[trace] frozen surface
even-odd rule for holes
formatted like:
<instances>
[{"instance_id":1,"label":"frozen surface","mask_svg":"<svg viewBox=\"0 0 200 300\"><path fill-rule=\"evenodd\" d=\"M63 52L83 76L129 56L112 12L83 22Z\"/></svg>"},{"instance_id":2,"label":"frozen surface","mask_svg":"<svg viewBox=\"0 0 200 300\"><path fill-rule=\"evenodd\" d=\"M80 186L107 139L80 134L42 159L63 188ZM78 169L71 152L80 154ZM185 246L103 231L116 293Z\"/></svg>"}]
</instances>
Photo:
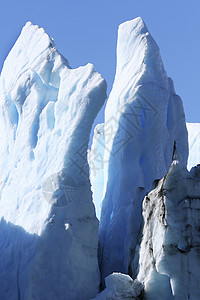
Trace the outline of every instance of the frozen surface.
<instances>
[{"instance_id":1,"label":"frozen surface","mask_svg":"<svg viewBox=\"0 0 200 300\"><path fill-rule=\"evenodd\" d=\"M99 273L97 257L97 248L98 240L97 236L98 224L95 213L90 186L87 161L87 147L92 124L106 97L106 83L91 64L75 69L71 69L67 61L56 50L53 39L46 34L43 29L28 22L7 58L4 65L0 80L0 180L0 247L1 251L0 260L0 300L60 299L81 300L92 298L98 293L99 281Z\"/></svg>"},{"instance_id":2,"label":"frozen surface","mask_svg":"<svg viewBox=\"0 0 200 300\"><path fill-rule=\"evenodd\" d=\"M183 106L180 97L175 94L172 80L167 77L160 55L159 49L141 18L138 18L120 25L118 34L117 55L117 68L114 84L106 106L104 128L101 127L103 134L99 134L99 146L97 141L98 135L94 136L93 150L102 147L102 139L104 135L104 152L101 148L100 153L104 153L103 164L104 177L102 180L102 170L91 173L92 188L94 192L94 202L100 203L99 195L103 195L99 234L100 240L99 259L103 279L113 272L132 273L131 265L141 221L141 203L146 193L151 190L153 180L161 178L170 168L175 145L183 164L187 163L188 150L187 133ZM97 179L101 177L101 185Z\"/></svg>"},{"instance_id":3,"label":"frozen surface","mask_svg":"<svg viewBox=\"0 0 200 300\"><path fill-rule=\"evenodd\" d=\"M174 160L167 175L159 181L155 189L146 196L143 203L143 214L144 224L142 232L142 240L139 253L139 273L137 279L145 285L145 299L152 300L168 300L173 299L177 300L186 299L195 300L200 299L200 278L199 274L200 270L200 195L200 167L194 167L189 174L184 164L176 160Z\"/></svg>"},{"instance_id":4,"label":"frozen surface","mask_svg":"<svg viewBox=\"0 0 200 300\"><path fill-rule=\"evenodd\" d=\"M114 273L105 278L105 283L106 287L104 291L99 294L94 300L108 300L137 299L142 293L144 287L143 286L138 280L134 280L129 276L125 274L118 273Z\"/></svg>"},{"instance_id":5,"label":"frozen surface","mask_svg":"<svg viewBox=\"0 0 200 300\"><path fill-rule=\"evenodd\" d=\"M198 164L200 164L200 123L187 123L188 136L189 144L189 153L188 164L188 168L189 170L193 167Z\"/></svg>"}]
</instances>

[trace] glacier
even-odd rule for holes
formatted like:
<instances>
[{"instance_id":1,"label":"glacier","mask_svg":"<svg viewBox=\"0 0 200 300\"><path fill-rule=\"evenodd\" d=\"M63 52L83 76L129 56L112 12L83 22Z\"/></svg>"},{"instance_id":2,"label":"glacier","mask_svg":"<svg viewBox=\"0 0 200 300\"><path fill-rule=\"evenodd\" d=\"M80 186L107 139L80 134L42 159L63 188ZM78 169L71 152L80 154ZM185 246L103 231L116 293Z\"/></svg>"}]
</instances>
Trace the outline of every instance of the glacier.
<instances>
[{"instance_id":1,"label":"glacier","mask_svg":"<svg viewBox=\"0 0 200 300\"><path fill-rule=\"evenodd\" d=\"M186 168L178 159L176 156L168 172L157 184L156 188L147 195L143 202L143 217L144 223L142 231L141 242L139 253L139 262L138 269L139 273L137 277L138 281L145 285L145 299L151 300L190 299L196 300L200 298L200 279L198 275L200 268L200 262L199 258L200 252L200 222L200 166L192 167L190 173Z\"/></svg>"},{"instance_id":2,"label":"glacier","mask_svg":"<svg viewBox=\"0 0 200 300\"><path fill-rule=\"evenodd\" d=\"M87 160L87 151L90 132L94 120L106 98L106 82L94 69L92 64L74 69L70 67L68 62L57 50L53 40L43 29L28 22L23 29L18 39L9 54L4 64L0 79L0 175L0 281L0 300L66 299L75 300L84 300L94 298L99 291L100 276L97 257L98 237L98 221L96 217L89 180L89 170Z\"/></svg>"},{"instance_id":3,"label":"glacier","mask_svg":"<svg viewBox=\"0 0 200 300\"><path fill-rule=\"evenodd\" d=\"M173 154L175 147L183 164L187 165L188 149L187 131L183 106L180 98L175 92L172 79L168 78L162 62L158 46L150 34L143 20L140 17L124 23L119 26L117 47L117 66L115 79L112 90L108 99L105 111L105 123L100 125L102 129L96 128L92 150L97 154L103 155L103 171L94 155L90 154L93 158L92 162L97 168L91 170L91 182L94 195L94 201L98 206L101 201L101 214L99 230L99 262L103 281L111 272L120 272L128 274L134 277L134 266L133 262L142 216L142 201L147 192L152 189L154 181L163 177L171 165Z\"/></svg>"},{"instance_id":4,"label":"glacier","mask_svg":"<svg viewBox=\"0 0 200 300\"><path fill-rule=\"evenodd\" d=\"M67 60L56 49L54 41L43 29L28 21L5 61L0 78L0 272L0 300L79 300L146 299L151 300L188 299L200 299L199 263L200 159L200 123L185 123L185 116L181 98L176 95L172 79L167 76L158 47L143 21L140 17L120 25L118 31L116 76L105 110L105 122L95 126L91 150L88 146L92 125L106 98L106 82L94 69L92 63L72 70Z\"/></svg>"},{"instance_id":5,"label":"glacier","mask_svg":"<svg viewBox=\"0 0 200 300\"><path fill-rule=\"evenodd\" d=\"M200 123L187 123L188 138L189 146L189 151L188 164L188 168L189 170L196 165L200 164Z\"/></svg>"}]
</instances>

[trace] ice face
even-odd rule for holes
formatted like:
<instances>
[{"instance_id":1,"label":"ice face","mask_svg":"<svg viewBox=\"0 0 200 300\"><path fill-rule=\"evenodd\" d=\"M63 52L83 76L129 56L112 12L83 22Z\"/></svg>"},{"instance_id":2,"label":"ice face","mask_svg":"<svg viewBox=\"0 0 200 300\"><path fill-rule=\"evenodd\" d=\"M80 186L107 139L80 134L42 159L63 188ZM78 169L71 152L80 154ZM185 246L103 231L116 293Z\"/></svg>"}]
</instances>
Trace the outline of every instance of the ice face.
<instances>
[{"instance_id":1,"label":"ice face","mask_svg":"<svg viewBox=\"0 0 200 300\"><path fill-rule=\"evenodd\" d=\"M198 274L200 269L199 254L200 237L199 233L200 205L200 168L197 167L189 173L183 164L175 160L164 178L159 181L157 187L146 196L143 203L143 214L144 224L142 232L140 249L139 253L138 280L145 285L145 299L151 300L164 299L200 299L200 280Z\"/></svg>"},{"instance_id":2,"label":"ice face","mask_svg":"<svg viewBox=\"0 0 200 300\"><path fill-rule=\"evenodd\" d=\"M117 68L114 84L106 106L105 115L105 124L101 126L104 137L104 144L100 133L99 135L99 145L97 141L98 135L94 136L93 151L96 147L96 153L104 145L104 150L100 150L100 154L104 153L103 162L103 170L97 170L97 174L92 173L91 180L95 199L98 194L103 195L99 234L100 241L99 258L103 279L114 271L126 273L134 271L131 266L141 221L141 203L146 193L151 190L153 181L162 177L170 167L175 146L183 163L187 163L188 150L187 133L184 112L181 99L175 93L172 80L167 77L160 55L159 49L141 18L138 18L120 25L118 34L117 55ZM96 178L101 178L101 185L99 182ZM93 202L100 202L99 198ZM102 180L103 171L104 175Z\"/></svg>"},{"instance_id":3,"label":"ice face","mask_svg":"<svg viewBox=\"0 0 200 300\"><path fill-rule=\"evenodd\" d=\"M188 164L188 168L189 170L193 167L198 164L200 164L200 123L187 123L188 136L189 144L189 153Z\"/></svg>"},{"instance_id":4,"label":"ice face","mask_svg":"<svg viewBox=\"0 0 200 300\"><path fill-rule=\"evenodd\" d=\"M61 56L56 49L52 38L47 35L42 28L32 25L29 21L23 29L19 38L5 61L0 80L0 168L1 180L0 184L1 246L0 288L2 300L13 299L65 299L88 299L93 297L98 293L99 279L99 273L97 257L98 232L98 223L92 201L87 160L87 147L92 124L106 97L106 83L91 64L75 69L71 69L66 59Z\"/></svg>"}]
</instances>

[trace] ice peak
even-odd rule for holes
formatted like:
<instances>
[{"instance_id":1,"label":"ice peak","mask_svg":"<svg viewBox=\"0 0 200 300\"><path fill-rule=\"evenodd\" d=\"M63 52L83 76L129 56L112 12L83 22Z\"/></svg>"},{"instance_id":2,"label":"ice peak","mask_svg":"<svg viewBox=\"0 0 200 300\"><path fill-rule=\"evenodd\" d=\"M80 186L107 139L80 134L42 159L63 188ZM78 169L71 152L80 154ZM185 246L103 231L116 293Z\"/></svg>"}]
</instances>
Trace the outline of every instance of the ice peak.
<instances>
[{"instance_id":1,"label":"ice peak","mask_svg":"<svg viewBox=\"0 0 200 300\"><path fill-rule=\"evenodd\" d=\"M117 55L117 71L116 76L123 71L131 66L131 70L136 74L140 72L145 70L149 62L152 61L151 57L154 56L154 61L153 70L155 75L159 77L162 76L165 71L160 57L159 48L149 32L147 27L141 17L137 18L124 23L119 26L118 34ZM159 67L157 70L157 65Z\"/></svg>"},{"instance_id":2,"label":"ice peak","mask_svg":"<svg viewBox=\"0 0 200 300\"><path fill-rule=\"evenodd\" d=\"M49 45L54 47L55 46L53 38L50 37L43 28L37 25L35 25L30 21L28 21L22 29L19 39L22 35L23 38L27 38L24 35L32 34L31 38L34 38L34 36L38 35L39 38L39 35L42 39L46 38L45 39L49 40Z\"/></svg>"},{"instance_id":3,"label":"ice peak","mask_svg":"<svg viewBox=\"0 0 200 300\"><path fill-rule=\"evenodd\" d=\"M119 25L119 30L128 30L126 31L130 30L131 31L137 28L137 30L141 30L143 29L147 31L147 28L142 18L141 17L137 17L137 18L127 21Z\"/></svg>"},{"instance_id":4,"label":"ice peak","mask_svg":"<svg viewBox=\"0 0 200 300\"><path fill-rule=\"evenodd\" d=\"M27 21L23 28L25 27L29 27L33 25L31 21Z\"/></svg>"},{"instance_id":5,"label":"ice peak","mask_svg":"<svg viewBox=\"0 0 200 300\"><path fill-rule=\"evenodd\" d=\"M46 33L44 29L36 25L33 25L29 20L22 29L21 33L9 54L4 64L1 76L3 77L6 84L5 89L11 89L13 88L12 84L22 76L26 71L30 69L36 71L38 74L38 67L49 61L50 62L55 59L56 56L62 58L56 49L53 39ZM63 60L62 63L69 67L67 60Z\"/></svg>"}]
</instances>

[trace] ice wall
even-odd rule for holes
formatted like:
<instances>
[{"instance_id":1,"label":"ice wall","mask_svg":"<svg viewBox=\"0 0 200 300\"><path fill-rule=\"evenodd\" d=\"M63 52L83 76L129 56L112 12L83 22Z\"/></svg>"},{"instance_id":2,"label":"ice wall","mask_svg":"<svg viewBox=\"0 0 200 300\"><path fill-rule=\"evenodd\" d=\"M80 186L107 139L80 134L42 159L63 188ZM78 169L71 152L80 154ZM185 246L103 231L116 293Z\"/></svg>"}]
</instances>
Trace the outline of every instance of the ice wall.
<instances>
[{"instance_id":1,"label":"ice wall","mask_svg":"<svg viewBox=\"0 0 200 300\"><path fill-rule=\"evenodd\" d=\"M120 25L118 34L117 53L117 67L114 85L108 100L105 112L105 124L102 130L104 134L104 149L103 166L104 176L103 180L104 184L101 192L103 200L101 214L99 234L100 241L99 254L99 260L103 279L114 271L132 274L132 260L134 253L141 221L141 203L146 193L151 190L153 181L162 177L168 170L172 161L173 153L175 146L183 164L187 164L188 149L187 134L184 111L181 99L175 93L172 80L167 77L160 55L159 49L141 18L137 18ZM97 182L93 173L91 179L93 192L99 190L100 186ZM94 147L98 153L97 134L94 138ZM98 143L102 145L101 137ZM102 170L96 171L102 173Z\"/></svg>"},{"instance_id":2,"label":"ice wall","mask_svg":"<svg viewBox=\"0 0 200 300\"><path fill-rule=\"evenodd\" d=\"M145 299L152 300L188 299L195 300L200 298L200 278L199 274L200 268L200 262L199 258L200 252L200 177L200 167L194 167L189 173L184 165L177 160L174 160L168 173L158 183L155 189L146 196L143 203L143 214L144 224L142 232L142 241L140 246L139 273L137 278L145 287Z\"/></svg>"},{"instance_id":3,"label":"ice wall","mask_svg":"<svg viewBox=\"0 0 200 300\"><path fill-rule=\"evenodd\" d=\"M0 219L0 296L1 300L54 299L87 300L93 297L98 293L99 283L99 273L97 257L98 232L98 224L92 199L88 172L87 151L89 136L92 124L106 97L106 83L91 64L75 69L71 69L67 61L56 50L53 39L46 34L43 29L28 22L6 60L3 69L0 80Z\"/></svg>"}]
</instances>

